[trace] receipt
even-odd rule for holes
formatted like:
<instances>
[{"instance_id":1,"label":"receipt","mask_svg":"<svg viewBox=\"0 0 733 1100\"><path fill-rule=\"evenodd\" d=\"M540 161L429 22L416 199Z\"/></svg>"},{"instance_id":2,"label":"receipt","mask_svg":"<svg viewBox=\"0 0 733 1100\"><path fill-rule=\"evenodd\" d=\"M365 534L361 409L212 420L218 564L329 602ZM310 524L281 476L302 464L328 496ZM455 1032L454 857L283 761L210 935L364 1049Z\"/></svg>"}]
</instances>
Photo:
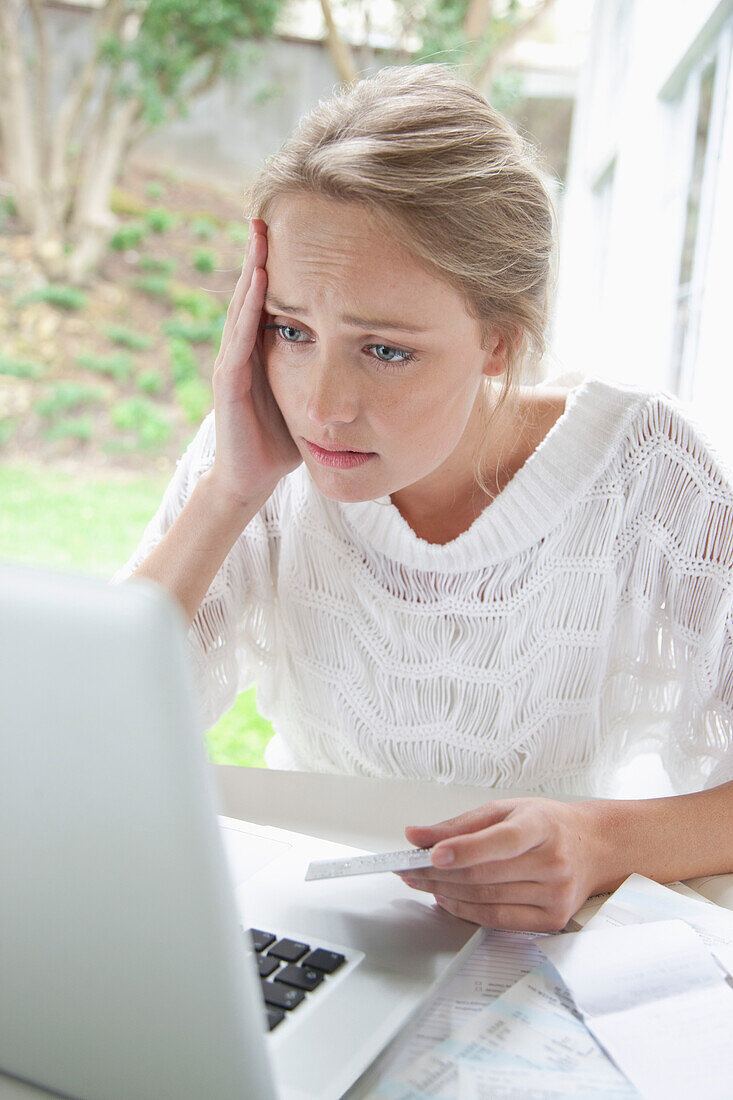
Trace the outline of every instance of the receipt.
<instances>
[{"instance_id":1,"label":"receipt","mask_svg":"<svg viewBox=\"0 0 733 1100\"><path fill-rule=\"evenodd\" d=\"M494 1002L486 1006L447 1039L386 1079L369 1096L369 1100L500 1100L569 1100L582 1097L591 1100L638 1100L638 1094L600 1048L576 1013L552 966L546 961L522 978Z\"/></svg>"},{"instance_id":2,"label":"receipt","mask_svg":"<svg viewBox=\"0 0 733 1100\"><path fill-rule=\"evenodd\" d=\"M590 1031L647 1100L667 1100L671 1096L703 1096L708 1100L730 1100L733 1075L733 994L722 969L698 935L685 921L674 919L547 937L540 946L562 977Z\"/></svg>"}]
</instances>

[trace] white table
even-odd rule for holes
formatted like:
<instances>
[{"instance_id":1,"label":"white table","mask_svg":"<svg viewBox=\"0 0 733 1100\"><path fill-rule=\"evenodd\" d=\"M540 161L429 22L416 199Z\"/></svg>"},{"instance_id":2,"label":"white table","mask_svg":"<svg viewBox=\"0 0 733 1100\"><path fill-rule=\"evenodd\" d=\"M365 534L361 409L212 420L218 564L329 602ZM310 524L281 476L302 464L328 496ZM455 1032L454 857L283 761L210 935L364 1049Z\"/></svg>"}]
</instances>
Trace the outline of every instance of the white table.
<instances>
[{"instance_id":1,"label":"white table","mask_svg":"<svg viewBox=\"0 0 733 1100\"><path fill-rule=\"evenodd\" d=\"M220 795L220 813L232 817L293 830L359 847L372 847L375 836L383 838L380 850L408 847L403 831L406 824L432 824L466 811L492 799L525 795L530 792L515 790L499 790L407 780L377 780L355 777L212 765ZM42 1100L56 1094L25 1084L0 1073L0 1100Z\"/></svg>"}]
</instances>

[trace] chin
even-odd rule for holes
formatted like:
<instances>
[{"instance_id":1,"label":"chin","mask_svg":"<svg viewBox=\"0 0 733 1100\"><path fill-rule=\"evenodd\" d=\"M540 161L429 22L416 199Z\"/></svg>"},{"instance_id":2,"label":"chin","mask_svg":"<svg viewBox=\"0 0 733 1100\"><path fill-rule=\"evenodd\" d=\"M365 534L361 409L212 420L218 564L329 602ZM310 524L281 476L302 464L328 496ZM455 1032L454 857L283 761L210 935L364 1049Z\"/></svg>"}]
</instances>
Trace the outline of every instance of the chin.
<instances>
[{"instance_id":1,"label":"chin","mask_svg":"<svg viewBox=\"0 0 733 1100\"><path fill-rule=\"evenodd\" d=\"M309 471L316 487L321 494L331 500L343 503L356 503L368 501L387 495L386 491L377 487L359 486L355 480L350 485L347 478L343 478L343 484L339 485L336 479L324 479L318 476L318 471L314 471L309 466Z\"/></svg>"}]
</instances>

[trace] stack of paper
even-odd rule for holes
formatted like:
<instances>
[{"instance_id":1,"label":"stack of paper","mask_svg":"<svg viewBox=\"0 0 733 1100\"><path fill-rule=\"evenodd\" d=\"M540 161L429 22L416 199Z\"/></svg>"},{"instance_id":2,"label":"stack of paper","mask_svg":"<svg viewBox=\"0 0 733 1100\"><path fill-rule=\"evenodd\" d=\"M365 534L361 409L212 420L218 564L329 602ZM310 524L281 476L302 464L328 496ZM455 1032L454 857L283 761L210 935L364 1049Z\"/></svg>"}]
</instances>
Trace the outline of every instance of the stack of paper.
<instances>
[{"instance_id":1,"label":"stack of paper","mask_svg":"<svg viewBox=\"0 0 733 1100\"><path fill-rule=\"evenodd\" d=\"M539 938L535 942L552 961L539 964L495 1000L462 1015L448 1013L437 1033L444 1035L451 1019L454 1029L441 1041L415 1043L387 1066L369 1097L397 1100L546 1100L575 1097L609 1098L705 1096L705 1100L730 1098L733 1072L733 991L722 970L733 962L733 914L684 891L679 893L634 874L600 909L582 932ZM487 943L493 935L512 939L513 933L487 933ZM487 954L475 968L491 962Z\"/></svg>"},{"instance_id":2,"label":"stack of paper","mask_svg":"<svg viewBox=\"0 0 733 1100\"><path fill-rule=\"evenodd\" d=\"M726 981L725 974L694 929L682 920L665 920L619 927L611 927L554 937L542 946L564 981L589 1030L646 1100L667 1100L671 1097L693 1097L699 1093L708 1100L730 1100L733 1078L733 990Z\"/></svg>"}]
</instances>

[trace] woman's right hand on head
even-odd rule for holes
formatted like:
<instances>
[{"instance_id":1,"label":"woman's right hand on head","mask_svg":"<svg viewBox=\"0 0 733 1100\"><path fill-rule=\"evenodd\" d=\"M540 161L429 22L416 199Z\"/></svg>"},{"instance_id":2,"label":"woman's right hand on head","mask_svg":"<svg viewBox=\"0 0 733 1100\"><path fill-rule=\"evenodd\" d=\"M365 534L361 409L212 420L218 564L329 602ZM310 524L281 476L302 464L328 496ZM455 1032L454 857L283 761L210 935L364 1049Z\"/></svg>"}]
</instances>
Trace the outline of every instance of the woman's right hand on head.
<instances>
[{"instance_id":1,"label":"woman's right hand on head","mask_svg":"<svg viewBox=\"0 0 733 1100\"><path fill-rule=\"evenodd\" d=\"M242 271L230 302L212 380L216 434L216 450L212 475L220 490L238 503L245 503L265 491L272 492L280 479L300 465L302 457L289 432L266 377L260 325L268 275L264 267L267 255L266 223L261 219L252 219Z\"/></svg>"}]
</instances>

